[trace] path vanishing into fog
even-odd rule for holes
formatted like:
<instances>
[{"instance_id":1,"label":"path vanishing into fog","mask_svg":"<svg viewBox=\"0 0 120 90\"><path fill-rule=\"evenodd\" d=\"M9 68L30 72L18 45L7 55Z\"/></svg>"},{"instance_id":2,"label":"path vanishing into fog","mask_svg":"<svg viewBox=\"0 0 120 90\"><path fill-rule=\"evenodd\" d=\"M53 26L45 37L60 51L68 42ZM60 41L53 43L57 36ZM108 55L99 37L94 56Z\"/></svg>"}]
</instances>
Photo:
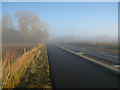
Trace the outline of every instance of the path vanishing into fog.
<instances>
[{"instance_id":1,"label":"path vanishing into fog","mask_svg":"<svg viewBox=\"0 0 120 90\"><path fill-rule=\"evenodd\" d=\"M81 57L75 55L56 46L48 43L47 46L48 50L48 54L50 67L50 72L51 72L50 76L51 78L53 83L52 83L55 88L118 88L118 75L102 67L90 62L86 60Z\"/></svg>"}]
</instances>

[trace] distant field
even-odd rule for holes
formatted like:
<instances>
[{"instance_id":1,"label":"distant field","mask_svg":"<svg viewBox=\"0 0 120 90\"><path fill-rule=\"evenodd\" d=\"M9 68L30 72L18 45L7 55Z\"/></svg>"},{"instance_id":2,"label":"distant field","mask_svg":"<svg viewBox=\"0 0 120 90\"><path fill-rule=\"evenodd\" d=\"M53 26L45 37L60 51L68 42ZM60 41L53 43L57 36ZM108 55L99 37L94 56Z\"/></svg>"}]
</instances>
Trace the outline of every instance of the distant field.
<instances>
[{"instance_id":1,"label":"distant field","mask_svg":"<svg viewBox=\"0 0 120 90\"><path fill-rule=\"evenodd\" d=\"M112 65L120 64L119 60L118 59L118 52L120 52L118 49L118 47L117 43L112 43L114 44L110 43L104 43L98 42L100 43L96 42L98 43L92 42L66 42L68 43L65 42L57 44L63 47L71 50L78 53L78 52L83 53L84 53L84 55L90 56L94 58L98 58L96 59L100 58L98 59L104 62L111 63L112 63Z\"/></svg>"},{"instance_id":2,"label":"distant field","mask_svg":"<svg viewBox=\"0 0 120 90\"><path fill-rule=\"evenodd\" d=\"M36 45L32 44L28 44L20 43L3 43L2 46L2 54L3 58L4 56L8 51L13 51L11 52L15 51L17 53L22 54L24 50L25 47L28 51L29 50Z\"/></svg>"},{"instance_id":3,"label":"distant field","mask_svg":"<svg viewBox=\"0 0 120 90\"><path fill-rule=\"evenodd\" d=\"M33 87L31 88L38 87L43 88L45 87L50 88L51 86L49 76L49 67L47 54L46 45L45 43L40 43L36 45L32 44L14 44L11 43L7 44L3 44L2 52L3 50L2 59L2 74L3 72L2 81L2 87L5 88L23 87L27 87L28 88Z\"/></svg>"},{"instance_id":4,"label":"distant field","mask_svg":"<svg viewBox=\"0 0 120 90\"><path fill-rule=\"evenodd\" d=\"M80 46L89 47L100 49L108 50L115 51L115 52L118 51L118 43L110 42L70 42L66 44L76 45ZM119 49L119 51L120 51L120 50Z\"/></svg>"}]
</instances>

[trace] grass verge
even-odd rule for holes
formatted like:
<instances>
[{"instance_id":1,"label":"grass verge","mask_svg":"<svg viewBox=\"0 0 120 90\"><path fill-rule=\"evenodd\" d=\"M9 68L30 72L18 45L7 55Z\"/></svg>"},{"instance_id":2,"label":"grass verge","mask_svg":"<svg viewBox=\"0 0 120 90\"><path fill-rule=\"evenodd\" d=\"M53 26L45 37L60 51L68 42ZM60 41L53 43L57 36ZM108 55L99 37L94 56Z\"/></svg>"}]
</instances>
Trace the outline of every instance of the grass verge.
<instances>
[{"instance_id":1,"label":"grass verge","mask_svg":"<svg viewBox=\"0 0 120 90\"><path fill-rule=\"evenodd\" d=\"M51 85L49 77L49 66L48 62L47 51L46 44L44 43L39 43L37 46L29 51L26 52L13 62L10 66L8 64L3 70L2 83L2 87L5 88L13 88L17 87L22 88L50 88L51 86Z\"/></svg>"}]
</instances>

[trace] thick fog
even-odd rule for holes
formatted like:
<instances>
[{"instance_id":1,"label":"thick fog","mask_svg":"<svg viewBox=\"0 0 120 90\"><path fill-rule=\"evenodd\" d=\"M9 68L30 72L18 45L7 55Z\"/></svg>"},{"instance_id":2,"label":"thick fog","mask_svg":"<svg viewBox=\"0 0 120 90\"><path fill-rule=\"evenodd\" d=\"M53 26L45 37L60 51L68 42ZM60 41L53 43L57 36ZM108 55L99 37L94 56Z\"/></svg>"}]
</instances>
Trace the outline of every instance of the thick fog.
<instances>
[{"instance_id":1,"label":"thick fog","mask_svg":"<svg viewBox=\"0 0 120 90\"><path fill-rule=\"evenodd\" d=\"M71 35L66 36L68 35L64 36L60 36L56 38L48 39L52 41L57 41L70 42L84 42L82 41L87 42L101 42L112 43L116 43L117 45L118 41L118 37L116 36L117 37L109 36L106 35L105 37L105 35L101 36L103 35L99 36L87 37L82 37Z\"/></svg>"},{"instance_id":2,"label":"thick fog","mask_svg":"<svg viewBox=\"0 0 120 90\"><path fill-rule=\"evenodd\" d=\"M82 41L89 42L106 42L117 43L118 41L118 20L117 16L118 14L118 10L117 3L67 3L63 2L65 3L13 3L9 4L9 3L3 3L4 9L2 20L2 39L4 43L10 42L17 43L35 43L45 41L55 41L74 42L84 42ZM26 10L17 10L20 8L28 9ZM32 9L35 12L31 12ZM8 12L4 12L8 10ZM31 10L30 11L26 11L29 10Z\"/></svg>"},{"instance_id":3,"label":"thick fog","mask_svg":"<svg viewBox=\"0 0 120 90\"><path fill-rule=\"evenodd\" d=\"M44 23L44 22L40 20L39 16L34 13L34 12L24 10L20 10L16 11L16 12L13 18L15 19L13 20L9 12L7 12L3 15L2 20L2 42L5 43L34 43L43 42L47 40L49 35L49 29L48 25Z\"/></svg>"}]
</instances>

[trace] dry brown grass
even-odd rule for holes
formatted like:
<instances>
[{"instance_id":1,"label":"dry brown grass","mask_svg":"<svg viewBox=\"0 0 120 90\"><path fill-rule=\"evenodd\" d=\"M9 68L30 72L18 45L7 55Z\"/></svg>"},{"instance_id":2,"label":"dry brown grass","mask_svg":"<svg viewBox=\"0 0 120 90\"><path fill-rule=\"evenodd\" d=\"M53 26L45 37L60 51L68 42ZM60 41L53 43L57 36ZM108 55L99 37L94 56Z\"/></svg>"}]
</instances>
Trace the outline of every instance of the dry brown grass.
<instances>
[{"instance_id":1,"label":"dry brown grass","mask_svg":"<svg viewBox=\"0 0 120 90\"><path fill-rule=\"evenodd\" d=\"M20 87L35 88L50 88L51 86L50 80L49 77L49 66L48 61L47 50L46 45L39 44L38 46L39 48L39 52L40 50L39 54L34 57L34 61L33 59L32 62L28 68L27 69L24 76L21 80L21 81L17 87L21 88Z\"/></svg>"},{"instance_id":2,"label":"dry brown grass","mask_svg":"<svg viewBox=\"0 0 120 90\"><path fill-rule=\"evenodd\" d=\"M41 43L39 44L35 47L30 50L30 46L29 49L29 50L23 53L23 48L22 46L18 48L13 45L16 49L16 50L12 48L11 48L12 50L9 49L6 53L4 50L3 60L2 71L3 76L2 74L2 87L5 88L12 88L16 87L20 82L21 84L21 78L23 78L26 71L31 64L34 60L34 59L40 55L41 51L39 49L43 46L45 46L45 43ZM25 47L24 44L23 46Z\"/></svg>"},{"instance_id":3,"label":"dry brown grass","mask_svg":"<svg viewBox=\"0 0 120 90\"><path fill-rule=\"evenodd\" d=\"M26 44L11 43L4 43L2 47L2 71L3 77L2 75L3 82L3 86L7 84L9 81L10 83L9 79L10 81L9 77L10 79L12 72L11 74L13 66L18 62L19 62L19 57L21 57L22 56L24 52L23 51L24 48L28 48L28 49L32 48L32 45ZM18 67L14 67L15 69Z\"/></svg>"}]
</instances>

